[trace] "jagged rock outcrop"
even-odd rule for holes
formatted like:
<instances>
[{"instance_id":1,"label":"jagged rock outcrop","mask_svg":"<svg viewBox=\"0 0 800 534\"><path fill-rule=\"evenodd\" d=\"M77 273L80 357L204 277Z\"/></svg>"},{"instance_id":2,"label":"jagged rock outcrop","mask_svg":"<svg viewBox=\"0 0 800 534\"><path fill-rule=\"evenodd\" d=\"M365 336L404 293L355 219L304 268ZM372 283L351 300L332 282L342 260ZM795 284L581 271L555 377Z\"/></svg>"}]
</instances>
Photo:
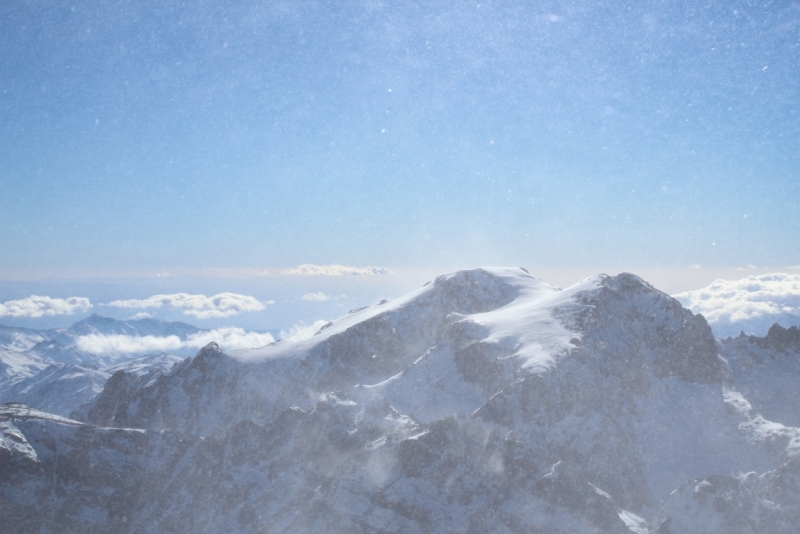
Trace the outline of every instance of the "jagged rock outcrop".
<instances>
[{"instance_id":1,"label":"jagged rock outcrop","mask_svg":"<svg viewBox=\"0 0 800 534\"><path fill-rule=\"evenodd\" d=\"M761 338L754 336L748 336L749 340L762 348L783 352L791 351L796 353L800 351L800 328L793 326L787 329L776 323L772 325L765 337Z\"/></svg>"}]
</instances>

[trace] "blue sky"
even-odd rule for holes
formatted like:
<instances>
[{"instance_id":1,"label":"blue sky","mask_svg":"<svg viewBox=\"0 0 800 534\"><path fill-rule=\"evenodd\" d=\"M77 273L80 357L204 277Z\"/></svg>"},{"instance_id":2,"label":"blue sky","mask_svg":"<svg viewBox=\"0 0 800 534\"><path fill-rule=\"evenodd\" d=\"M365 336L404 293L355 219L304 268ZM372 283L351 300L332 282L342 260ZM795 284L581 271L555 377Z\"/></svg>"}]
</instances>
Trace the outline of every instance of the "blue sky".
<instances>
[{"instance_id":1,"label":"blue sky","mask_svg":"<svg viewBox=\"0 0 800 534\"><path fill-rule=\"evenodd\" d=\"M626 6L618 2L234 2L180 3L140 2L2 3L0 10L0 280L45 282L75 280L98 284L113 279L135 293L133 279L163 272L202 275L201 268L240 269L283 268L305 263L385 266L407 276L386 284L405 290L434 272L483 265L522 265L546 279L628 270L676 290L689 289L739 267L778 271L800 264L800 114L800 6L786 2L640 2ZM173 292L197 286L219 291L246 283L223 278L174 282ZM0 301L44 286L0 284Z\"/></svg>"}]
</instances>

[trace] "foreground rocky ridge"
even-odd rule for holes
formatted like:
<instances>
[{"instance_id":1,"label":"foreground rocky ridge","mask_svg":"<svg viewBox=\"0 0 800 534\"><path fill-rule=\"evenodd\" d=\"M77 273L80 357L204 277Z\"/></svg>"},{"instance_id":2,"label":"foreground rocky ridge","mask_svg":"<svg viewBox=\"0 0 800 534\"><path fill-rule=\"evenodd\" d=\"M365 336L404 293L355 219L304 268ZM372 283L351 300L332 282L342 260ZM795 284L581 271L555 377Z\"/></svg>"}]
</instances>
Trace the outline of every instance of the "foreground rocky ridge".
<instances>
[{"instance_id":1,"label":"foreground rocky ridge","mask_svg":"<svg viewBox=\"0 0 800 534\"><path fill-rule=\"evenodd\" d=\"M800 517L797 456L800 451L800 432L781 416L800 412L800 402L779 396L797 382L797 354L790 345L755 338L716 341L705 321L634 275L596 276L561 291L517 269L480 269L443 276L409 296L354 312L325 326L313 339L225 355L213 343L167 373L138 376L121 371L111 377L102 393L72 414L83 423L27 413L22 406L6 406L0 456L14 476L0 483L0 514L10 510L29 532L56 525L67 530L153 532L251 531L526 532L790 532ZM88 472L136 464L134 482L107 477L80 479L50 452L57 446ZM54 511L47 518L37 516L22 501L22 488L38 488L39 506ZM77 485L87 491L67 506L60 494ZM110 515L100 496L108 496L124 510ZM139 484L147 488L145 497L125 498ZM778 376L786 376L784 389L768 386ZM146 436L133 447L124 435ZM725 512L735 502L743 512ZM744 389L758 392L751 402Z\"/></svg>"}]
</instances>

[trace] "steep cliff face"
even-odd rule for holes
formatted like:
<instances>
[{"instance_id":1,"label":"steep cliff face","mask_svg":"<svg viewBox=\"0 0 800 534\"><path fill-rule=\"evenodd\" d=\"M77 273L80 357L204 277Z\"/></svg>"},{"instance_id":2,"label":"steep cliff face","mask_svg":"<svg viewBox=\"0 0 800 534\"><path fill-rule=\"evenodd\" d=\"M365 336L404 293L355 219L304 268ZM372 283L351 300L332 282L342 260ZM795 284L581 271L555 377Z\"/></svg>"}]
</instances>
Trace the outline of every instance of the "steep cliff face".
<instances>
[{"instance_id":1,"label":"steep cliff face","mask_svg":"<svg viewBox=\"0 0 800 534\"><path fill-rule=\"evenodd\" d=\"M134 429L99 428L42 412L20 404L0 404L0 527L1 532L92 532L129 531L139 511L145 509L163 482L163 477L177 468L180 461L199 441L196 437Z\"/></svg>"},{"instance_id":2,"label":"steep cliff face","mask_svg":"<svg viewBox=\"0 0 800 534\"><path fill-rule=\"evenodd\" d=\"M764 418L794 427L800 427L800 329L793 327L786 330L775 323L766 337L742 336L719 341L719 351L729 364L731 383Z\"/></svg>"},{"instance_id":3,"label":"steep cliff face","mask_svg":"<svg viewBox=\"0 0 800 534\"><path fill-rule=\"evenodd\" d=\"M740 389L757 387L746 371L762 365L761 381L773 380L778 353L749 340L715 341L705 321L634 275L596 276L561 291L517 269L480 269L443 276L409 296L357 311L325 326L310 340L227 354L212 344L168 372L137 376L120 371L109 379L105 391L73 414L88 425L64 420L44 422L85 435L78 447L89 459L122 446L124 462L136 462L136 482L105 480L105 495L124 495L140 484L149 484L149 492L127 502L124 514L136 522L112 525L120 531L189 531L586 532L685 532L698 515L713 524L720 508L712 503L731 493L763 523L742 523L747 533L794 518L800 503L792 488L800 431L779 419L764 386L752 405ZM18 407L8 411L7 465L25 464L22 440L38 455L46 440L29 437L33 423L22 422ZM21 518L33 516L20 502L19 483L47 485L45 472L14 467L22 478L1 486L4 504ZM145 428L146 446L132 450L121 436L135 431L102 427ZM78 497L74 517L99 517L101 507ZM58 510L64 506L42 491L41 501ZM759 484L729 474L756 472ZM787 363L779 369L797 380L800 374ZM700 492L689 491L690 481L705 481ZM782 513L770 515L768 501L781 507ZM175 439L191 444L176 448L164 444ZM100 529L102 518L81 525ZM789 398L795 412L800 412L798 400Z\"/></svg>"}]
</instances>

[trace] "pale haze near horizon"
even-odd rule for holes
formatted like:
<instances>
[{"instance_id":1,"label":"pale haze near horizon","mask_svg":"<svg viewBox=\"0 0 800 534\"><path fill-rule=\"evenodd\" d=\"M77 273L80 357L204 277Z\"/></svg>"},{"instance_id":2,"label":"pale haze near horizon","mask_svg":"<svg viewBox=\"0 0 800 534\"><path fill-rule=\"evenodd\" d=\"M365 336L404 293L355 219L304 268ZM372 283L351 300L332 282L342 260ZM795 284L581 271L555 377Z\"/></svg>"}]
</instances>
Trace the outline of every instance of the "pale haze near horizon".
<instances>
[{"instance_id":1,"label":"pale haze near horizon","mask_svg":"<svg viewBox=\"0 0 800 534\"><path fill-rule=\"evenodd\" d=\"M135 4L4 4L0 9L0 243L0 302L35 294L88 297L99 303L160 293L233 291L274 301L252 325L239 315L248 327L277 328L276 321L309 321L411 290L438 273L484 265L521 265L538 277L562 287L596 273L634 272L670 294L702 287L719 278L732 279L770 272L799 272L797 190L800 153L798 7L737 2L708 6L648 2L619 8L572 2L533 6L526 3L420 4L347 3L170 5L142 1ZM253 270L290 268L305 263L388 267L396 274L340 280L248 276ZM321 292L338 298L303 302L302 295ZM207 268L224 270L218 277L205 274ZM96 305L91 312L116 312Z\"/></svg>"}]
</instances>

